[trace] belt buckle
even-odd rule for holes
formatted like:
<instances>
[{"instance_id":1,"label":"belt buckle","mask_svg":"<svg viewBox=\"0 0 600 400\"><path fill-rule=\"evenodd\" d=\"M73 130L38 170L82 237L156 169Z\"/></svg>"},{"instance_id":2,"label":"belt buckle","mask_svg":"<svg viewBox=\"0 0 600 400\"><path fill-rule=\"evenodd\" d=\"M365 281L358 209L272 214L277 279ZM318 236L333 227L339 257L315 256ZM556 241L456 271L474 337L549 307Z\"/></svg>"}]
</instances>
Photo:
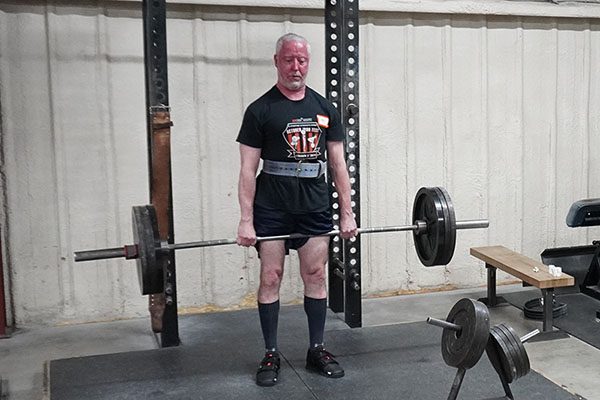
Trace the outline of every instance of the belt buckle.
<instances>
[{"instance_id":1,"label":"belt buckle","mask_svg":"<svg viewBox=\"0 0 600 400\"><path fill-rule=\"evenodd\" d=\"M302 171L302 160L301 160L299 161L298 161L296 169L296 177L299 178Z\"/></svg>"}]
</instances>

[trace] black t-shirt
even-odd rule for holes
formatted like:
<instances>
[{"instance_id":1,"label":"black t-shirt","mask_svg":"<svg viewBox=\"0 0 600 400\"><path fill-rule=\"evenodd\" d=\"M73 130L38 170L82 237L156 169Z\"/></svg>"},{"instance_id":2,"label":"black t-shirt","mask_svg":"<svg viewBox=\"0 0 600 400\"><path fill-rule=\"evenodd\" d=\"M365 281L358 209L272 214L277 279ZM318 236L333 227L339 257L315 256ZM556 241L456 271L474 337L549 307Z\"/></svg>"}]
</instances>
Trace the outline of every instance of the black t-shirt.
<instances>
[{"instance_id":1,"label":"black t-shirt","mask_svg":"<svg viewBox=\"0 0 600 400\"><path fill-rule=\"evenodd\" d=\"M303 100L294 101L287 98L275 86L247 107L237 140L238 142L261 150L261 159L266 160L309 163L326 160L326 141L344 141L344 133L339 114L330 102L307 86ZM257 185L254 203L262 207L287 211L293 213L320 212L329 209L328 186L324 176L317 178L302 178L274 175L261 172L257 178Z\"/></svg>"}]
</instances>

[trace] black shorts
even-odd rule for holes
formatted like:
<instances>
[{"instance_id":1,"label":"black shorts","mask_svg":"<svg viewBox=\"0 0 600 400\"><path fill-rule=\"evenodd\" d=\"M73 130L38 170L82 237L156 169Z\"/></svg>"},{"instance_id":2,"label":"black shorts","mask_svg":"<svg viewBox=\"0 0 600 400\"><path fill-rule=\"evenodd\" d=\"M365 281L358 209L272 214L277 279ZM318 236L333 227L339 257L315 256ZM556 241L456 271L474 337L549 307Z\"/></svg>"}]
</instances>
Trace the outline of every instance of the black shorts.
<instances>
[{"instance_id":1,"label":"black shorts","mask_svg":"<svg viewBox=\"0 0 600 400\"><path fill-rule=\"evenodd\" d=\"M333 228L332 216L330 210L312 213L294 214L279 210L270 209L254 205L254 228L258 237L285 235L295 233L317 235L330 232ZM299 238L297 239L289 239L285 241L286 254L289 254L289 249L297 250L307 242L309 238ZM259 241L256 246L257 251L260 243Z\"/></svg>"}]
</instances>

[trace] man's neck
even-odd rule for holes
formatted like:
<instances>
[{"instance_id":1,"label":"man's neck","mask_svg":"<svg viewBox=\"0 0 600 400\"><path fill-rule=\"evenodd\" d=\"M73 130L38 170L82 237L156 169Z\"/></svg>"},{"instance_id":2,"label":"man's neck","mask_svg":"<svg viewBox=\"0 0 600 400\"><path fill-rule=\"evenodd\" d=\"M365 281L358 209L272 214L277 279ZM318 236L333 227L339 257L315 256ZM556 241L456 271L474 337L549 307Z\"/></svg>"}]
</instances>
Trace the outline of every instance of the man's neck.
<instances>
[{"instance_id":1,"label":"man's neck","mask_svg":"<svg viewBox=\"0 0 600 400\"><path fill-rule=\"evenodd\" d=\"M291 90L285 87L279 83L276 84L276 85L280 92L287 98L294 101L302 100L305 96L305 92L306 86L302 86L300 89L296 90Z\"/></svg>"}]
</instances>

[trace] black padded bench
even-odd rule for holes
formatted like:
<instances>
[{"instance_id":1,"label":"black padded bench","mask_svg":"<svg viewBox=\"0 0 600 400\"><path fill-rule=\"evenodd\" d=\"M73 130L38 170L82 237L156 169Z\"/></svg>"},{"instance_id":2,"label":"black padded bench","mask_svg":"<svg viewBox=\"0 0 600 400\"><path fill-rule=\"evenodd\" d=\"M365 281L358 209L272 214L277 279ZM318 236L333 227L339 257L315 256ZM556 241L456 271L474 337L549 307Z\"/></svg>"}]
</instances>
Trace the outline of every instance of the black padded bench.
<instances>
[{"instance_id":1,"label":"black padded bench","mask_svg":"<svg viewBox=\"0 0 600 400\"><path fill-rule=\"evenodd\" d=\"M541 254L542 262L548 265L553 264L562 267L563 271L575 277L575 291L583 293L600 300L600 241L594 241L591 245L564 247L545 249ZM566 224L570 227L579 227L600 226L600 199L587 199L575 202L571 207L566 218Z\"/></svg>"},{"instance_id":2,"label":"black padded bench","mask_svg":"<svg viewBox=\"0 0 600 400\"><path fill-rule=\"evenodd\" d=\"M600 300L600 240L596 240L589 245L553 248L545 249L541 254L542 262L548 265L553 264L561 267L564 271L575 277L575 288L577 292L580 292ZM574 228L581 227L600 226L600 198L580 200L572 204L566 218L566 225ZM600 319L600 310L596 310L596 317Z\"/></svg>"},{"instance_id":3,"label":"black padded bench","mask_svg":"<svg viewBox=\"0 0 600 400\"><path fill-rule=\"evenodd\" d=\"M568 213L566 220L567 227L577 227L596 226L600 225L600 197L595 199L587 199L578 201L572 204Z\"/></svg>"}]
</instances>

